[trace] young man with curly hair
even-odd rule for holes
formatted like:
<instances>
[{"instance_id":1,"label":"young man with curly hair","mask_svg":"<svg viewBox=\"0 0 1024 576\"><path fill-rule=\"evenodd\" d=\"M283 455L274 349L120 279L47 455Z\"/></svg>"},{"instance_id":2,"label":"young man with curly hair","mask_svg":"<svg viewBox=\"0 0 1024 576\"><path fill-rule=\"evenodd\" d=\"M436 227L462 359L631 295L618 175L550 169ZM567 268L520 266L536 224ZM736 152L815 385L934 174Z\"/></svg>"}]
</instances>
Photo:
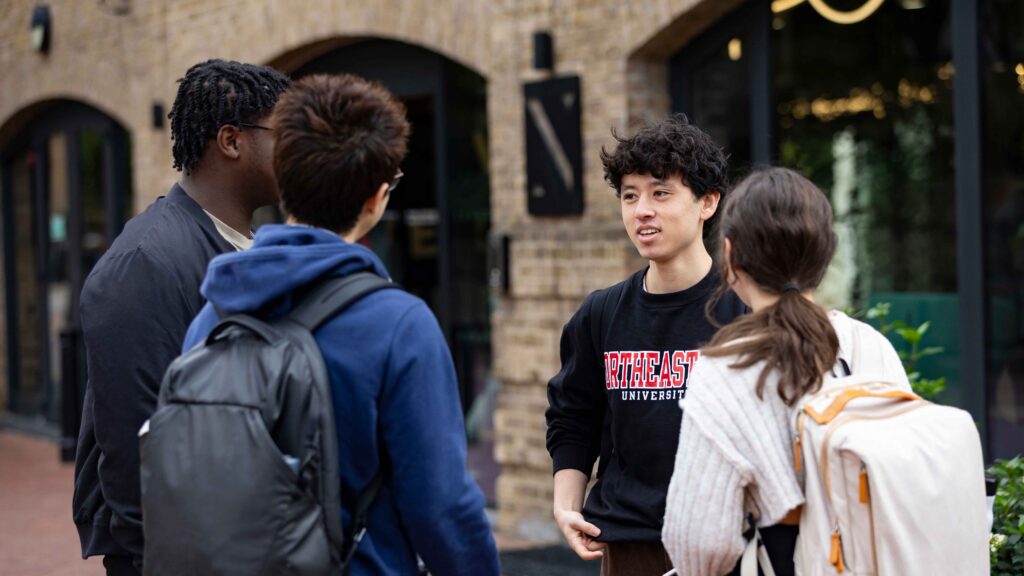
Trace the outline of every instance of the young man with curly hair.
<instances>
[{"instance_id":1,"label":"young man with curly hair","mask_svg":"<svg viewBox=\"0 0 1024 576\"><path fill-rule=\"evenodd\" d=\"M365 536L357 542L349 573L353 576L385 574L417 574L417 554L433 575L499 576L499 562L481 491L466 469L466 438L456 377L448 347L438 323L424 301L400 289L385 289L366 295L313 332L328 370L339 441L339 464L344 530L351 530L354 503L379 473L383 482L368 511ZM285 313L318 281L366 271L388 278L388 273L378 256L357 242L379 223L400 176L410 129L403 104L379 84L351 75L318 75L301 79L283 95L274 112L274 167L288 224L261 226L250 251L220 256L212 261L201 291L209 301L189 329L185 349L203 340L219 321L216 309L226 314L243 312L270 319Z\"/></svg>"},{"instance_id":2,"label":"young man with curly hair","mask_svg":"<svg viewBox=\"0 0 1024 576\"><path fill-rule=\"evenodd\" d=\"M221 60L211 60L192 66L182 79L170 114L174 167L185 173L169 192L129 221L87 278L81 296L81 321L87 356L88 377L76 457L73 515L80 537L83 557L102 555L108 575L141 574L144 544L140 498L139 428L155 411L160 382L168 365L179 354L188 325L205 301L198 290L208 262L218 254L242 249L252 243L250 228L253 210L278 201L272 163L273 142L267 121L280 93L291 83L287 77L271 68Z\"/></svg>"},{"instance_id":3,"label":"young man with curly hair","mask_svg":"<svg viewBox=\"0 0 1024 576\"><path fill-rule=\"evenodd\" d=\"M687 379L700 356L699 349L716 331L705 310L720 281L704 240L706 228L710 226L727 185L725 153L706 134L680 115L646 125L629 138L617 138L616 150L600 152L607 182L615 189L627 235L648 265L617 285L591 293L564 328L560 346L562 369L548 382L547 446L554 463L554 517L570 546L584 560L602 558L602 575L659 576L673 567L660 542L666 494L674 463L681 420L678 402L685 396ZM745 312L743 303L730 291L707 311L722 324ZM597 480L584 504L585 491L598 456Z\"/></svg>"}]
</instances>

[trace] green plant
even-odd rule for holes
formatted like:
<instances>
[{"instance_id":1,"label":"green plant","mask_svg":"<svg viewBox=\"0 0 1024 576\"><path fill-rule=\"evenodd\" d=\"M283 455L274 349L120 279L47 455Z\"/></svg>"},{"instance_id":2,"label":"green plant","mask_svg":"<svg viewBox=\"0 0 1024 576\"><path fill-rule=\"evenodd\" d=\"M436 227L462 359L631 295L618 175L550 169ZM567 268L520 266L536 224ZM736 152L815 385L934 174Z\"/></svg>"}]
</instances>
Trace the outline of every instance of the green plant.
<instances>
[{"instance_id":1,"label":"green plant","mask_svg":"<svg viewBox=\"0 0 1024 576\"><path fill-rule=\"evenodd\" d=\"M891 303L885 302L880 302L868 309L864 314L867 319L876 323L879 331L884 335L895 334L899 336L905 345L904 349L897 350L911 385L915 393L930 401L936 401L938 397L945 388L945 377L934 379L923 378L917 368L917 364L922 358L942 353L944 348L935 346L921 347L922 341L930 326L930 322L927 321L915 327L899 320L890 322Z\"/></svg>"},{"instance_id":2,"label":"green plant","mask_svg":"<svg viewBox=\"0 0 1024 576\"><path fill-rule=\"evenodd\" d=\"M993 535L990 543L992 576L1018 576L1024 573L1024 460L1021 455L1009 460L997 460L987 472L999 481L993 508Z\"/></svg>"}]
</instances>

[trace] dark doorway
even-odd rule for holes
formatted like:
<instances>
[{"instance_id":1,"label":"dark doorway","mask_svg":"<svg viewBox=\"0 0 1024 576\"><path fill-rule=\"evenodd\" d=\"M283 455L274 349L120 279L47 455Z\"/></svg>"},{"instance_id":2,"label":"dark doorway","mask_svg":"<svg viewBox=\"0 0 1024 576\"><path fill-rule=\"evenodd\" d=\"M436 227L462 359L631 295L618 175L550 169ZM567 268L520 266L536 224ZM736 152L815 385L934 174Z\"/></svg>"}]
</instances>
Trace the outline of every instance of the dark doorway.
<instances>
[{"instance_id":1,"label":"dark doorway","mask_svg":"<svg viewBox=\"0 0 1024 576\"><path fill-rule=\"evenodd\" d=\"M314 73L352 73L380 82L405 103L412 128L409 153L402 167L405 177L393 195L382 221L363 241L383 259L392 277L410 292L426 301L437 317L451 349L459 381L470 443L470 466L489 500L493 500L497 467L493 460L490 419L495 391L491 381L490 295L487 279L487 239L490 227L486 99L486 83L478 74L434 52L408 44L382 40L366 40L346 45L306 63L291 74L295 78Z\"/></svg>"},{"instance_id":2,"label":"dark doorway","mask_svg":"<svg viewBox=\"0 0 1024 576\"><path fill-rule=\"evenodd\" d=\"M670 62L670 86L673 112L684 112L690 120L710 135L717 144L723 147L729 158L730 178L735 180L749 172L752 166L767 164L770 160L770 133L771 93L759 88L769 75L768 35L766 31L770 15L768 2L755 0L739 8L681 50Z\"/></svg>"},{"instance_id":3,"label":"dark doorway","mask_svg":"<svg viewBox=\"0 0 1024 576\"><path fill-rule=\"evenodd\" d=\"M0 155L3 261L5 282L8 401L5 410L46 429L63 423L65 444L73 453L84 383L83 354L78 317L79 294L86 275L122 228L131 200L128 134L111 118L82 104L60 100L41 107L34 120Z\"/></svg>"},{"instance_id":4,"label":"dark doorway","mask_svg":"<svg viewBox=\"0 0 1024 576\"><path fill-rule=\"evenodd\" d=\"M435 160L431 144L434 138L434 100L430 95L406 99L407 117L416 130L417 137L411 139L409 154L402 167L404 174L402 184L393 194L381 223L369 233L364 242L379 255L388 267L393 279L415 295L423 299L435 312L440 309L439 246L439 230L440 218L437 205Z\"/></svg>"}]
</instances>

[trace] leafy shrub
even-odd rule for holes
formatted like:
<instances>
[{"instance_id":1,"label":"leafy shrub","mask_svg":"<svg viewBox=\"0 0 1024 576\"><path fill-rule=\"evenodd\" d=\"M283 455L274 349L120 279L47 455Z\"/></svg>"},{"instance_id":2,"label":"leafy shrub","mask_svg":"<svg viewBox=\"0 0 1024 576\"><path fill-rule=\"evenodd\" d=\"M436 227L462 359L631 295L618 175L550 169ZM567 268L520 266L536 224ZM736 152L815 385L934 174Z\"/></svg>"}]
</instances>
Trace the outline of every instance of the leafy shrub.
<instances>
[{"instance_id":1,"label":"leafy shrub","mask_svg":"<svg viewBox=\"0 0 1024 576\"><path fill-rule=\"evenodd\" d=\"M891 303L885 302L880 302L868 309L864 314L867 319L877 324L877 328L883 335L896 334L904 341L905 348L898 351L914 392L925 399L934 402L945 388L945 377L934 379L924 379L916 368L917 363L924 357L942 353L943 347L921 347L922 341L930 326L928 321L915 327L902 321L889 322L888 318L891 310Z\"/></svg>"},{"instance_id":2,"label":"leafy shrub","mask_svg":"<svg viewBox=\"0 0 1024 576\"><path fill-rule=\"evenodd\" d=\"M987 473L999 481L993 509L994 518L993 535L990 546L991 554L991 576L1019 576L1024 573L1024 460L1021 455L1009 460L997 460Z\"/></svg>"}]
</instances>

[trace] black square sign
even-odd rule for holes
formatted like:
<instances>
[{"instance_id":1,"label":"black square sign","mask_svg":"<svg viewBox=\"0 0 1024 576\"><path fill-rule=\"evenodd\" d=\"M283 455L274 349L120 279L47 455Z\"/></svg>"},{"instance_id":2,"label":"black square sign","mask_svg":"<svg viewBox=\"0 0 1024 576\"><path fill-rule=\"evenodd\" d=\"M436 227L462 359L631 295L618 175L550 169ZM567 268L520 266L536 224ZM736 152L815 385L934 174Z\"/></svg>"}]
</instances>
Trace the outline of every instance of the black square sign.
<instances>
[{"instance_id":1,"label":"black square sign","mask_svg":"<svg viewBox=\"0 0 1024 576\"><path fill-rule=\"evenodd\" d=\"M535 215L554 215L581 214L583 210L582 181L582 160L580 82L578 76L572 76L524 84L526 132L527 183L528 212Z\"/></svg>"}]
</instances>

